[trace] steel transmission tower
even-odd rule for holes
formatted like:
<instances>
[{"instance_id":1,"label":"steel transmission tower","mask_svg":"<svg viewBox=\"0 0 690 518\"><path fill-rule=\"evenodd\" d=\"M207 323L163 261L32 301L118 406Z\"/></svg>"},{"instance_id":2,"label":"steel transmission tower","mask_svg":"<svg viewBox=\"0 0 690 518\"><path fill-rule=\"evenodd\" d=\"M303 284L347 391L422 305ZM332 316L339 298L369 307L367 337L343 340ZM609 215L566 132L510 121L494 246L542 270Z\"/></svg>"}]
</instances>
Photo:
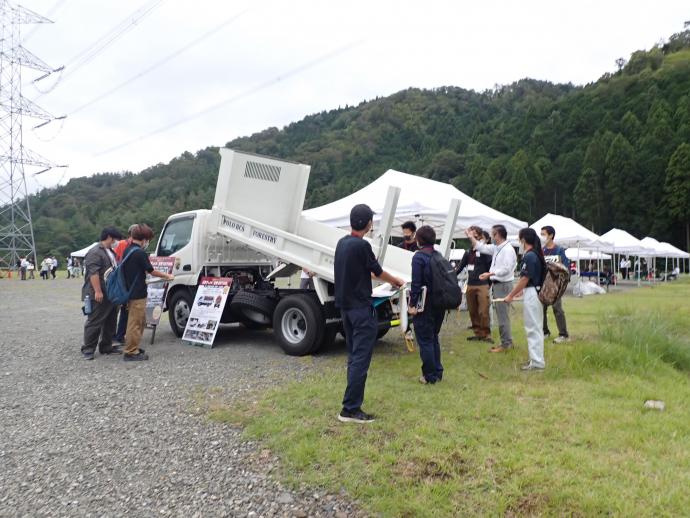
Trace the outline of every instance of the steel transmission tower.
<instances>
[{"instance_id":1,"label":"steel transmission tower","mask_svg":"<svg viewBox=\"0 0 690 518\"><path fill-rule=\"evenodd\" d=\"M51 21L23 7L6 0L0 0L0 267L13 267L21 256L31 256L37 261L25 171L25 166L39 168L44 173L54 165L23 146L22 127L24 117L44 121L38 126L46 124L55 118L22 95L22 69L29 68L43 73L39 80L55 71L21 45L20 30L22 24L51 23Z\"/></svg>"}]
</instances>

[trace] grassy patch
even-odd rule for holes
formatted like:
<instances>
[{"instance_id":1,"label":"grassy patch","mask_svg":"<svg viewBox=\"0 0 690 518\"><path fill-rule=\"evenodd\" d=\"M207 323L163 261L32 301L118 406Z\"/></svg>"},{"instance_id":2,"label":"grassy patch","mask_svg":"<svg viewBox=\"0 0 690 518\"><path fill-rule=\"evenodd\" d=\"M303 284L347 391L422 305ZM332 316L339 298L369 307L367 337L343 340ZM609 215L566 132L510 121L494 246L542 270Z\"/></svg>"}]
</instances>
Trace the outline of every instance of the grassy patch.
<instances>
[{"instance_id":1,"label":"grassy patch","mask_svg":"<svg viewBox=\"0 0 690 518\"><path fill-rule=\"evenodd\" d=\"M249 437L262 439L282 458L287 481L346 491L370 511L387 516L415 516L568 514L679 515L688 513L690 478L690 343L686 336L690 319L690 283L686 280L668 285L582 299L566 299L565 308L574 341L566 345L546 345L546 373L521 374L519 364L527 358L525 345L508 354L488 355L486 348L465 340L466 313L446 324L442 341L446 371L443 383L426 387L416 383L420 366L418 355L405 353L403 344L391 340L377 350L370 372L364 408L380 418L369 426L341 425L335 420L345 383L345 356L334 358L330 367L305 381L281 386L241 408L215 405L210 414L213 419L243 424ZM667 404L666 412L643 411L645 399L663 399ZM519 304L513 320L516 342L524 345Z\"/></svg>"}]
</instances>

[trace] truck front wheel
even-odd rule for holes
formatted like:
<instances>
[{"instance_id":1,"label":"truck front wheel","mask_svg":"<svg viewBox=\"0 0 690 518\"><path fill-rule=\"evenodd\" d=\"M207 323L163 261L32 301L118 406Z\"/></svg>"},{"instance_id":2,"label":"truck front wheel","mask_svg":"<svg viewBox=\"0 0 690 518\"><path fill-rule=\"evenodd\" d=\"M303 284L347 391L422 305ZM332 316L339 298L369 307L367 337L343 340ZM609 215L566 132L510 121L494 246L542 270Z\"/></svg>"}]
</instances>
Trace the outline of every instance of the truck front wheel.
<instances>
[{"instance_id":1,"label":"truck front wheel","mask_svg":"<svg viewBox=\"0 0 690 518\"><path fill-rule=\"evenodd\" d=\"M178 338L182 337L186 326L193 303L193 297L188 291L183 289L174 293L170 300L168 307L169 318L170 326L173 332Z\"/></svg>"},{"instance_id":2,"label":"truck front wheel","mask_svg":"<svg viewBox=\"0 0 690 518\"><path fill-rule=\"evenodd\" d=\"M323 340L325 328L325 320L319 303L313 296L306 294L294 295L283 298L276 307L273 320L273 327L275 336L285 353L292 356L301 356L309 354L319 348Z\"/></svg>"}]
</instances>

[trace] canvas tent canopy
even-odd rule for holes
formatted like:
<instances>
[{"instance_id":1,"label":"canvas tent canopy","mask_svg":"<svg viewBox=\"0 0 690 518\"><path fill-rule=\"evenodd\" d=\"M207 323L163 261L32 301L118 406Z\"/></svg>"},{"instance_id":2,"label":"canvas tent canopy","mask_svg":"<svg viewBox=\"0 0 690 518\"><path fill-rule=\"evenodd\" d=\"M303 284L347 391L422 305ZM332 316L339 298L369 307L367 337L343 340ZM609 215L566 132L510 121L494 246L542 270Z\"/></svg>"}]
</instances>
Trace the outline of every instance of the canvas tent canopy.
<instances>
[{"instance_id":1,"label":"canvas tent canopy","mask_svg":"<svg viewBox=\"0 0 690 518\"><path fill-rule=\"evenodd\" d=\"M604 241L596 234L592 232L572 219L559 215L548 213L530 226L539 234L542 227L547 226L552 226L555 230L555 242L559 245L568 248L572 247L589 250L598 250L610 247L612 243Z\"/></svg>"},{"instance_id":2,"label":"canvas tent canopy","mask_svg":"<svg viewBox=\"0 0 690 518\"><path fill-rule=\"evenodd\" d=\"M651 257L668 257L667 252L661 245L661 243L655 239L650 237L646 237L639 241L646 247L653 251L645 255Z\"/></svg>"},{"instance_id":3,"label":"canvas tent canopy","mask_svg":"<svg viewBox=\"0 0 690 518\"><path fill-rule=\"evenodd\" d=\"M690 258L690 254L681 250L674 246L666 242L659 243L662 250L664 250L669 258L688 259Z\"/></svg>"},{"instance_id":4,"label":"canvas tent canopy","mask_svg":"<svg viewBox=\"0 0 690 518\"><path fill-rule=\"evenodd\" d=\"M488 230L493 224L504 224L509 234L516 234L522 228L527 227L527 223L511 217L481 203L449 184L393 170L389 170L372 183L350 195L325 205L304 211L305 217L339 228L346 228L350 226L349 215L353 206L359 204L368 204L374 212L374 225L380 221L389 186L398 186L401 190L391 235L401 236L400 225L409 220L415 221L418 226L424 224L433 226L439 238L444 229L451 200L461 199L460 211L456 223L454 237L465 237L464 230L470 226L476 225Z\"/></svg>"},{"instance_id":5,"label":"canvas tent canopy","mask_svg":"<svg viewBox=\"0 0 690 518\"><path fill-rule=\"evenodd\" d=\"M602 240L612 243L612 246L602 247L604 251L612 253L618 253L639 256L647 256L653 253L653 249L646 246L639 240L624 230L614 228L601 236Z\"/></svg>"},{"instance_id":6,"label":"canvas tent canopy","mask_svg":"<svg viewBox=\"0 0 690 518\"><path fill-rule=\"evenodd\" d=\"M80 258L84 258L90 249L98 245L98 241L84 248L77 251L71 253L70 256L73 257Z\"/></svg>"}]
</instances>

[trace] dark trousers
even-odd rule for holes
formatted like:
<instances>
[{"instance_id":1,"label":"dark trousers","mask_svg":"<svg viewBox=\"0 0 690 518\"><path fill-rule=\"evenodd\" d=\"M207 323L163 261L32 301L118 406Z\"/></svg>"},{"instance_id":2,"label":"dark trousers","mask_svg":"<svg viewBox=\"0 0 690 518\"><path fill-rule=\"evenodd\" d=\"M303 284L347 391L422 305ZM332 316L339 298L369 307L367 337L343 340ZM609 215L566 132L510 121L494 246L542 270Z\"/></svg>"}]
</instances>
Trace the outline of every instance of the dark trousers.
<instances>
[{"instance_id":1,"label":"dark trousers","mask_svg":"<svg viewBox=\"0 0 690 518\"><path fill-rule=\"evenodd\" d=\"M120 343L124 343L125 339L126 332L128 320L128 313L126 305L122 305L119 314L119 318L116 332L113 338Z\"/></svg>"},{"instance_id":2,"label":"dark trousers","mask_svg":"<svg viewBox=\"0 0 690 518\"><path fill-rule=\"evenodd\" d=\"M559 332L559 336L569 337L568 336L566 319L562 304L562 298L556 301L552 306L557 326ZM550 334L549 327L548 329L547 314L548 306L544 305L543 308L543 330L544 334Z\"/></svg>"},{"instance_id":3,"label":"dark trousers","mask_svg":"<svg viewBox=\"0 0 690 518\"><path fill-rule=\"evenodd\" d=\"M439 334L446 312L434 310L427 308L424 312L420 313L413 318L415 336L418 343L420 355L422 362L422 373L427 382L434 383L441 380L443 376L443 367L441 363L441 352L439 338Z\"/></svg>"},{"instance_id":4,"label":"dark trousers","mask_svg":"<svg viewBox=\"0 0 690 518\"><path fill-rule=\"evenodd\" d=\"M51 270L51 275L54 280L56 278L56 274L57 268L53 267Z\"/></svg>"},{"instance_id":5,"label":"dark trousers","mask_svg":"<svg viewBox=\"0 0 690 518\"><path fill-rule=\"evenodd\" d=\"M365 385L369 368L378 331L375 311L372 307L356 308L341 311L348 355L347 372L347 386L343 400L343 410L350 412L360 410L364 399Z\"/></svg>"},{"instance_id":6,"label":"dark trousers","mask_svg":"<svg viewBox=\"0 0 690 518\"><path fill-rule=\"evenodd\" d=\"M92 299L92 313L88 315L87 320L84 326L84 344L81 349L82 352L94 352L97 346L100 353L106 353L112 349L112 338L116 327L117 313L118 306L113 305L105 299L100 304Z\"/></svg>"}]
</instances>

